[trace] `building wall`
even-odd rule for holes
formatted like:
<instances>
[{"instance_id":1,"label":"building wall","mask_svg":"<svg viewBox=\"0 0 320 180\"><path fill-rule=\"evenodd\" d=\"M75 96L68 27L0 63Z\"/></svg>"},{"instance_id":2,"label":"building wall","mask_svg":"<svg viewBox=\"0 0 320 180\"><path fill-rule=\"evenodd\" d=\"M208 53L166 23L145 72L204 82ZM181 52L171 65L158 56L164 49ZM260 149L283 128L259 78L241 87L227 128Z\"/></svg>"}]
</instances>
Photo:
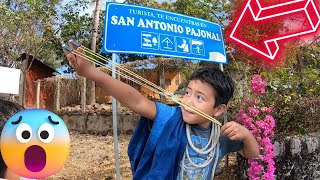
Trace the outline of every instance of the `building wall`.
<instances>
[{"instance_id":1,"label":"building wall","mask_svg":"<svg viewBox=\"0 0 320 180\"><path fill-rule=\"evenodd\" d=\"M179 84L181 83L182 79L179 72L165 72L165 90L166 90L171 93L178 89ZM159 94L145 87L138 85L134 83L129 82L127 83L134 87L148 98L153 99L159 100L160 99ZM146 79L151 82L159 86L159 84L158 73L154 70L143 70L145 71L138 72L138 74ZM99 85L96 85L96 99L97 103L111 103L111 96L105 93Z\"/></svg>"},{"instance_id":2,"label":"building wall","mask_svg":"<svg viewBox=\"0 0 320 180\"><path fill-rule=\"evenodd\" d=\"M25 108L36 108L36 102L37 82L35 81L52 76L53 76L53 70L49 70L39 63L34 62L29 70L27 71L26 75L26 79L25 100ZM41 95L40 104L43 106L40 108L47 109L52 109L54 90L52 86L54 85L46 82L45 84L41 84L42 89L48 89L45 91L41 91Z\"/></svg>"},{"instance_id":3,"label":"building wall","mask_svg":"<svg viewBox=\"0 0 320 180\"><path fill-rule=\"evenodd\" d=\"M164 73L165 77L165 85L164 89L168 92L172 93L177 90L179 85L181 82L181 77L179 72L166 72ZM152 98L153 99L160 99L159 94L152 91L147 88L141 86L140 91L148 97ZM154 83L154 84L159 85L158 73L157 75L157 73L153 71L150 71L145 73L149 80Z\"/></svg>"}]
</instances>

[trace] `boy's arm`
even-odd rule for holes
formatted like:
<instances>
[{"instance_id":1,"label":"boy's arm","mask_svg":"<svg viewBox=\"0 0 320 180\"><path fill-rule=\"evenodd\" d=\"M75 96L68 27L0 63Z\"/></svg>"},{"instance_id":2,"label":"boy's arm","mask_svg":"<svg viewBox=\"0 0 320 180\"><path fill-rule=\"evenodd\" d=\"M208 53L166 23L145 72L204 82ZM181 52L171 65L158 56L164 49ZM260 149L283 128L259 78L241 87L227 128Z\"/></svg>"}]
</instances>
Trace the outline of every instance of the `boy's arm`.
<instances>
[{"instance_id":1,"label":"boy's arm","mask_svg":"<svg viewBox=\"0 0 320 180\"><path fill-rule=\"evenodd\" d=\"M137 113L151 120L155 119L156 113L156 107L155 103L144 96L137 90L134 88L104 73L98 69L93 67L90 62L78 56L68 53L66 55L68 60L70 64L80 76L83 76L87 78L100 84L105 92L111 95L115 98L125 106Z\"/></svg>"},{"instance_id":2,"label":"boy's arm","mask_svg":"<svg viewBox=\"0 0 320 180\"><path fill-rule=\"evenodd\" d=\"M221 127L221 131L224 135L228 136L230 140L239 140L243 141L243 147L242 151L238 152L242 155L247 158L257 158L259 155L259 147L256 140L249 130L237 123L233 121L227 123Z\"/></svg>"}]
</instances>

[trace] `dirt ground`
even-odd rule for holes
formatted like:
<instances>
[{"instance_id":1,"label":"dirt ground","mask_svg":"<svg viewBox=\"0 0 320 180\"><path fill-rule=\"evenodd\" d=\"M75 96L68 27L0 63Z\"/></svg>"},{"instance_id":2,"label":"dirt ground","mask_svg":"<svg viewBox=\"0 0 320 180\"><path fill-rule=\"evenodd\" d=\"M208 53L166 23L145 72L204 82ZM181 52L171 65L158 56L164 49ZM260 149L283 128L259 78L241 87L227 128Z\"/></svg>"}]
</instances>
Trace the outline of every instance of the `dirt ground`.
<instances>
[{"instance_id":1,"label":"dirt ground","mask_svg":"<svg viewBox=\"0 0 320 180\"><path fill-rule=\"evenodd\" d=\"M70 132L71 140L71 147L69 157L65 165L61 171L54 175L48 178L48 180L69 179L103 180L107 180L116 179L116 171L115 164L114 151L113 136L111 135L106 136L87 134L81 134L77 132ZM127 154L127 149L128 145L131 135L118 135L119 142L120 160L120 169L121 179L126 180L132 179L130 165ZM231 154L229 157L229 166L222 174L215 178L219 180L230 180L235 179L234 169L235 165L235 155ZM220 166L224 166L224 162L221 162Z\"/></svg>"}]
</instances>

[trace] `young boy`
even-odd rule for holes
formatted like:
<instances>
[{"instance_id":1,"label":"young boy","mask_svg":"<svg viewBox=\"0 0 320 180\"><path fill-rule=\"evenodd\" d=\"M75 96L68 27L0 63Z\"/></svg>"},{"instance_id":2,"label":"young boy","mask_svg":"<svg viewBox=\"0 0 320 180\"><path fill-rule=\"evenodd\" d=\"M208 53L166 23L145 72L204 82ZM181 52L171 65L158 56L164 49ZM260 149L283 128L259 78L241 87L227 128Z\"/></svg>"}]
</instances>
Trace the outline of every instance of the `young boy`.
<instances>
[{"instance_id":1,"label":"young boy","mask_svg":"<svg viewBox=\"0 0 320 180\"><path fill-rule=\"evenodd\" d=\"M215 164L212 158L220 161L223 156L230 152L239 152L247 158L253 158L259 155L258 145L254 137L247 129L235 122L229 122L221 127L221 135L219 140L213 136L215 132L211 121L193 112L191 109L183 107L171 107L161 103L149 100L134 88L106 74L91 66L88 61L69 53L67 57L71 66L75 69L79 76L83 76L100 84L105 91L114 97L124 105L142 116L129 144L128 151L133 175L133 179L202 179L207 180L212 179ZM221 71L210 67L201 68L194 72L186 89L186 92L182 100L186 103L213 117L219 116L226 108L228 102L233 95L234 87L232 79ZM218 157L212 152L215 140L220 142L218 149Z\"/></svg>"}]
</instances>

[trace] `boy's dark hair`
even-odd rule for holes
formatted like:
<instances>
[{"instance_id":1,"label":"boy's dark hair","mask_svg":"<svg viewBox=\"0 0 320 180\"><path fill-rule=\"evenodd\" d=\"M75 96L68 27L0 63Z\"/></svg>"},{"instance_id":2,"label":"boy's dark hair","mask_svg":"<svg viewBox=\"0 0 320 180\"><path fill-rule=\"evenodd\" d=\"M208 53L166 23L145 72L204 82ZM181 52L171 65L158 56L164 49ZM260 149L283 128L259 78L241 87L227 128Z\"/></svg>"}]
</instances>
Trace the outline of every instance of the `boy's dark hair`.
<instances>
[{"instance_id":1,"label":"boy's dark hair","mask_svg":"<svg viewBox=\"0 0 320 180\"><path fill-rule=\"evenodd\" d=\"M24 109L23 107L17 104L10 101L8 101L0 99L0 133L1 135L4 126L8 119L15 114ZM2 155L1 153L0 156L0 178L4 178L4 175L7 169L7 167L3 160Z\"/></svg>"},{"instance_id":2,"label":"boy's dark hair","mask_svg":"<svg viewBox=\"0 0 320 180\"><path fill-rule=\"evenodd\" d=\"M212 86L216 92L215 97L216 103L215 101L215 106L217 106L221 104L225 104L226 105L233 95L234 89L234 83L231 77L224 73L220 70L216 68L212 67L202 67L194 71L190 78L190 80L200 80L201 82L205 82Z\"/></svg>"},{"instance_id":3,"label":"boy's dark hair","mask_svg":"<svg viewBox=\"0 0 320 180\"><path fill-rule=\"evenodd\" d=\"M18 104L10 101L0 99L0 127L1 133L3 127L9 118L18 112L22 110L24 110L24 108Z\"/></svg>"}]
</instances>

